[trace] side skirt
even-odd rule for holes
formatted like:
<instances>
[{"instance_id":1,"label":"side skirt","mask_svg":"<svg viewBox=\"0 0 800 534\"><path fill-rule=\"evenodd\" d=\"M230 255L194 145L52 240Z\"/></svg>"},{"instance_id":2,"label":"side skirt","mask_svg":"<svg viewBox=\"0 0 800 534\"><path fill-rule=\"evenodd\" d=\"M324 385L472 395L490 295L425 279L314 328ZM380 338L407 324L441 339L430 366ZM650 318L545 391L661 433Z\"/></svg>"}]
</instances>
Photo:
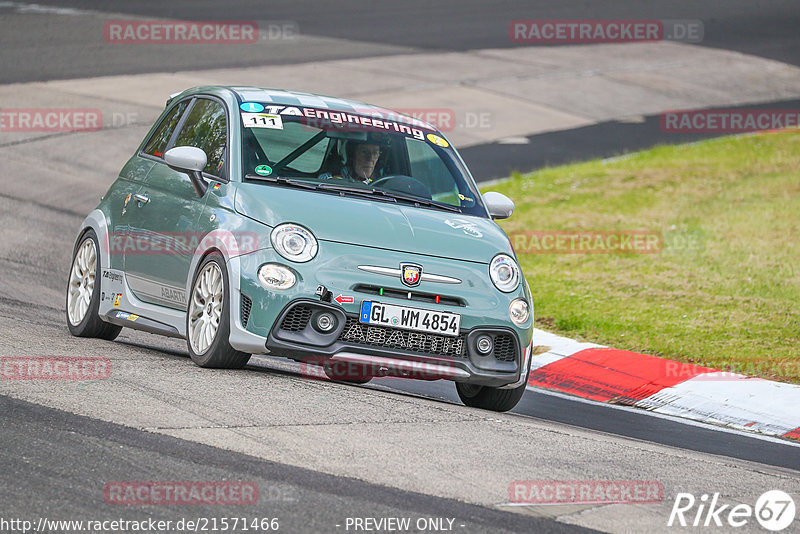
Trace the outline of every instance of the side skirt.
<instances>
[{"instance_id":1,"label":"side skirt","mask_svg":"<svg viewBox=\"0 0 800 534\"><path fill-rule=\"evenodd\" d=\"M114 269L104 269L99 275L101 286L101 298L99 310L100 317L105 321L125 327L131 328L174 337L185 338L186 334L185 330L186 312L140 301L132 292L127 281L127 277L123 271Z\"/></svg>"},{"instance_id":2,"label":"side skirt","mask_svg":"<svg viewBox=\"0 0 800 534\"><path fill-rule=\"evenodd\" d=\"M177 329L169 325L135 314L120 310L115 310L106 315L105 319L109 322L120 326L176 338L184 338Z\"/></svg>"}]
</instances>

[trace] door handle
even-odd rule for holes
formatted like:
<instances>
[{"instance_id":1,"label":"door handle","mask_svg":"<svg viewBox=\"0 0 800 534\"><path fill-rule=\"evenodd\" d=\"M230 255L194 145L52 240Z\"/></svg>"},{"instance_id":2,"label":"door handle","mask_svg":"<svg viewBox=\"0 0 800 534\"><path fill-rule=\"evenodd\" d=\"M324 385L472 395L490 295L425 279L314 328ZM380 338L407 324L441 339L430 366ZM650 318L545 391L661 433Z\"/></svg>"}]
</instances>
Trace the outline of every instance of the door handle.
<instances>
[{"instance_id":1,"label":"door handle","mask_svg":"<svg viewBox=\"0 0 800 534\"><path fill-rule=\"evenodd\" d=\"M134 195L134 198L137 202L139 207L144 206L142 205L146 204L150 201L149 197L145 194L140 194L138 193Z\"/></svg>"}]
</instances>

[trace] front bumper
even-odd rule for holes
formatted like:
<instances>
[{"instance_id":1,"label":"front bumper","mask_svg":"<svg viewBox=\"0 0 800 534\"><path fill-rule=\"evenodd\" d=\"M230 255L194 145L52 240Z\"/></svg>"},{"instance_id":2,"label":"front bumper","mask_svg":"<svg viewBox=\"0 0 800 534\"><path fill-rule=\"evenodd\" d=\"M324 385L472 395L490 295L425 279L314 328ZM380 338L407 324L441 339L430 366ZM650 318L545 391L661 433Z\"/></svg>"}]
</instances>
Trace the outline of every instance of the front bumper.
<instances>
[{"instance_id":1,"label":"front bumper","mask_svg":"<svg viewBox=\"0 0 800 534\"><path fill-rule=\"evenodd\" d=\"M525 383L530 362L533 312L526 325L518 327L509 320L507 309L513 298L525 298L532 307L530 293L525 283L513 294L502 294L490 284L487 265L429 257L415 257L411 254L326 242L316 258L307 264L294 264L283 259L269 248L238 257L235 275L240 282L232 293L232 340L247 336L248 342L242 349L252 353L262 352L312 363L344 361L374 369L376 377L385 374L425 379L441 378L495 387L513 387ZM358 321L361 300L368 300L461 314L461 328L459 337L421 334L391 328L361 325ZM398 265L404 261L416 261L425 265L425 272L451 276L464 282L457 284L438 283L424 280L405 297L409 290L398 279L361 270L358 265ZM256 276L259 266L269 262L279 263L293 269L298 283L289 290L269 291L261 285ZM474 340L481 333L486 333L505 347L501 355L480 356L474 348ZM330 311L337 319L337 327L331 334L323 335L311 326L311 316L321 310ZM291 329L282 328L287 316L300 305L312 308L302 324ZM330 291L334 301L323 302L315 293L320 284ZM431 295L441 295L441 301L425 300ZM255 340L260 340L257 348L252 345Z\"/></svg>"},{"instance_id":2,"label":"front bumper","mask_svg":"<svg viewBox=\"0 0 800 534\"><path fill-rule=\"evenodd\" d=\"M517 334L511 328L491 326L474 327L456 337L420 333L389 327L360 324L357 315L347 313L339 306L317 300L301 298L291 302L280 313L267 339L266 346L270 353L311 364L328 365L343 361L354 376L394 376L427 380L444 379L487 386L500 387L519 383L522 371L526 377L529 363L528 348L522 348ZM336 326L325 334L315 327L315 320L322 312L334 315ZM476 350L476 339L481 335L489 335L493 340L493 350L484 356Z\"/></svg>"}]
</instances>

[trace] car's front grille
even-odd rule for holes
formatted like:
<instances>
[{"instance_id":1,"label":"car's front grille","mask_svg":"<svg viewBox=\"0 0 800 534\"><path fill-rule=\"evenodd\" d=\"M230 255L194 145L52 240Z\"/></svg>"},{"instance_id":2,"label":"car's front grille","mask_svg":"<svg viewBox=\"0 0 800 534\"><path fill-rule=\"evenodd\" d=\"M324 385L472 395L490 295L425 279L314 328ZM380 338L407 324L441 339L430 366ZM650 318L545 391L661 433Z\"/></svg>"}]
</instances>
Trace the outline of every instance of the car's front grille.
<instances>
[{"instance_id":1,"label":"car's front grille","mask_svg":"<svg viewBox=\"0 0 800 534\"><path fill-rule=\"evenodd\" d=\"M283 330L294 332L298 332L305 329L312 315L312 309L308 306L298 305L291 308L282 321L280 328Z\"/></svg>"},{"instance_id":2,"label":"car's front grille","mask_svg":"<svg viewBox=\"0 0 800 534\"><path fill-rule=\"evenodd\" d=\"M246 328L248 321L252 306L252 300L247 296L241 293L241 306L240 315L242 326Z\"/></svg>"},{"instance_id":3,"label":"car's front grille","mask_svg":"<svg viewBox=\"0 0 800 534\"><path fill-rule=\"evenodd\" d=\"M462 307L466 306L464 300L458 297L439 295L410 290L397 289L365 284L360 284L354 287L354 291L375 295L422 302L453 306L458 306Z\"/></svg>"},{"instance_id":4,"label":"car's front grille","mask_svg":"<svg viewBox=\"0 0 800 534\"><path fill-rule=\"evenodd\" d=\"M338 341L353 344L375 346L393 349L399 349L439 356L464 357L466 348L466 336L462 334L458 336L443 336L409 331L395 328L360 324L357 318L348 317L344 328L339 336Z\"/></svg>"},{"instance_id":5,"label":"car's front grille","mask_svg":"<svg viewBox=\"0 0 800 534\"><path fill-rule=\"evenodd\" d=\"M511 362L516 360L516 344L512 335L508 334L500 334L495 337L494 344L494 349L493 353L496 360Z\"/></svg>"}]
</instances>

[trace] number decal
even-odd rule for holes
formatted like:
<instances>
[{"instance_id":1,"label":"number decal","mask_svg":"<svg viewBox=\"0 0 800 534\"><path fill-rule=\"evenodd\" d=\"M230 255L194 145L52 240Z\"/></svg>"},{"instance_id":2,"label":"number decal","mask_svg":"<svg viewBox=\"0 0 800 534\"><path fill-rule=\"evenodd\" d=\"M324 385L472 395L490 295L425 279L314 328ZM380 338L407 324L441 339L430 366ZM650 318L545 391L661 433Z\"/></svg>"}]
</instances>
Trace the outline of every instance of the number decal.
<instances>
[{"instance_id":1,"label":"number decal","mask_svg":"<svg viewBox=\"0 0 800 534\"><path fill-rule=\"evenodd\" d=\"M245 127L250 128L260 128L283 129L282 118L278 115L274 115L263 113L242 113L242 119Z\"/></svg>"}]
</instances>

